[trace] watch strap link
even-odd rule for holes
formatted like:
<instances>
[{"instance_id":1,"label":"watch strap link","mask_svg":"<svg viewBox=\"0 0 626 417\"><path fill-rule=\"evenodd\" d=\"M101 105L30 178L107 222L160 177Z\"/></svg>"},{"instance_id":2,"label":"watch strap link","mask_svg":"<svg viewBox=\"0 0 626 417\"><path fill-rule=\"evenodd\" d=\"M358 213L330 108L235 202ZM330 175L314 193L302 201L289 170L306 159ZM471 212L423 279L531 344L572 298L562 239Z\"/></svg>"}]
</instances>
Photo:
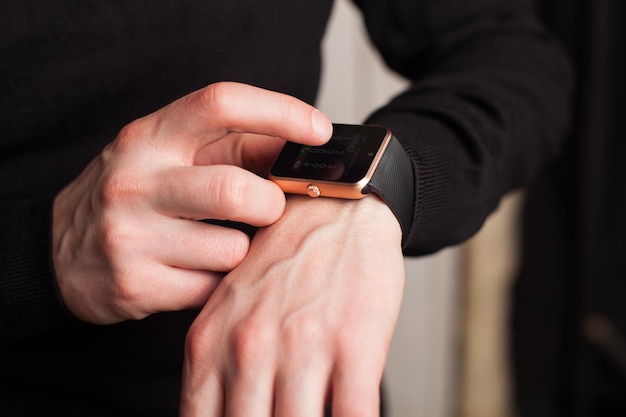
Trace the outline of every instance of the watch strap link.
<instances>
[{"instance_id":1,"label":"watch strap link","mask_svg":"<svg viewBox=\"0 0 626 417\"><path fill-rule=\"evenodd\" d=\"M409 157L399 141L394 137L392 137L369 183L364 192L373 192L385 201L391 209L397 218L401 226L402 232L402 244L404 245L409 234L412 222L414 211L414 201L415 189L414 174L411 161Z\"/></svg>"}]
</instances>

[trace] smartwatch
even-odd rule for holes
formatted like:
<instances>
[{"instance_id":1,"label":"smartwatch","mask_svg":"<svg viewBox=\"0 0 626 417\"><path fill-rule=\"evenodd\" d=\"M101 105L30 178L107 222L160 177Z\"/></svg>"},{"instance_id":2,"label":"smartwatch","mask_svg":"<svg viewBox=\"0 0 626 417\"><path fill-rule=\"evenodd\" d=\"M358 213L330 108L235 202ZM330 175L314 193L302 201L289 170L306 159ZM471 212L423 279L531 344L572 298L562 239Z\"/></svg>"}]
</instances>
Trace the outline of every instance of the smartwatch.
<instances>
[{"instance_id":1,"label":"smartwatch","mask_svg":"<svg viewBox=\"0 0 626 417\"><path fill-rule=\"evenodd\" d=\"M310 146L287 142L270 170L269 179L273 181L286 193L303 194L312 197L327 197L351 199L365 198L370 193L375 193L389 206L398 219L402 228L404 242L409 233L414 211L415 182L411 161L401 144L386 127L371 125L357 125L333 124L333 135L327 143L321 146Z\"/></svg>"}]
</instances>

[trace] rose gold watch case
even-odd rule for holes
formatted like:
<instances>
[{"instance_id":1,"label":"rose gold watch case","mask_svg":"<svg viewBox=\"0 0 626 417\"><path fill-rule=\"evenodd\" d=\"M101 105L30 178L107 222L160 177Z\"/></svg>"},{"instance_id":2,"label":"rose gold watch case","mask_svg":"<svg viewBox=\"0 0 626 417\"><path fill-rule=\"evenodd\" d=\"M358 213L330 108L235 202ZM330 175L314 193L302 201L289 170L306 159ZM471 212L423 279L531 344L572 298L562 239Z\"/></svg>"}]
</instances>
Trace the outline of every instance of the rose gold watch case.
<instances>
[{"instance_id":1,"label":"rose gold watch case","mask_svg":"<svg viewBox=\"0 0 626 417\"><path fill-rule=\"evenodd\" d=\"M355 183L346 183L334 181L293 178L291 177L281 177L275 176L270 173L269 179L276 183L285 193L289 193L307 195L311 197L328 197L350 199L359 199L363 198L368 194L362 192L369 183L385 151L391 140L392 136L391 130L387 129L385 136L368 170L363 178Z\"/></svg>"}]
</instances>

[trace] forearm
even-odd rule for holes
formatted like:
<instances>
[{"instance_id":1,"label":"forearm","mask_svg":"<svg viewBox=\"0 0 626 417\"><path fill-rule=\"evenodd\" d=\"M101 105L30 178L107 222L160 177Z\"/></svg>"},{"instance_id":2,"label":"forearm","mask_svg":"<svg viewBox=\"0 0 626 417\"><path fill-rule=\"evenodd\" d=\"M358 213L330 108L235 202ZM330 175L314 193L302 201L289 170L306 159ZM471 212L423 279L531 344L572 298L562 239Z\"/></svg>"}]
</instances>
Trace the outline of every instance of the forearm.
<instances>
[{"instance_id":1,"label":"forearm","mask_svg":"<svg viewBox=\"0 0 626 417\"><path fill-rule=\"evenodd\" d=\"M545 163L558 154L562 135L567 124L571 78L570 70L562 52L535 18L530 1L438 2L425 7L423 2L411 3L399 0L389 2L357 1L363 10L372 37L390 65L411 80L411 87L371 117L368 121L390 127L413 159L416 177L416 216L405 254L424 254L463 241L478 230L489 213L494 210L503 194L515 188L527 185Z\"/></svg>"}]
</instances>

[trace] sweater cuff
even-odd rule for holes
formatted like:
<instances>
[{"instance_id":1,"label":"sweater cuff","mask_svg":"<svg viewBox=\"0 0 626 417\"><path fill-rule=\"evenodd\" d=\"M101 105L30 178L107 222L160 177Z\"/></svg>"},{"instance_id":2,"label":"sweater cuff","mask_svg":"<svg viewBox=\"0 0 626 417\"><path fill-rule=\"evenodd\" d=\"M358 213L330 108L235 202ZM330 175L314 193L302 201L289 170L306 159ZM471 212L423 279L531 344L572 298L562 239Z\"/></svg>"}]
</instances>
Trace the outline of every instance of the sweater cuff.
<instances>
[{"instance_id":1,"label":"sweater cuff","mask_svg":"<svg viewBox=\"0 0 626 417\"><path fill-rule=\"evenodd\" d=\"M431 254L447 246L459 243L462 239L457 236L468 236L472 233L457 225L450 219L463 218L463 213L457 214L458 210L452 203L458 201L467 191L455 185L459 183L457 177L465 175L462 169L454 164L451 154L456 152L453 144L457 141L451 129L434 118L419 114L401 111L387 111L383 110L373 114L367 122L387 126L402 144L413 165L415 182L414 197L414 213L406 244L403 250L405 256L419 256Z\"/></svg>"},{"instance_id":2,"label":"sweater cuff","mask_svg":"<svg viewBox=\"0 0 626 417\"><path fill-rule=\"evenodd\" d=\"M67 313L58 291L52 260L51 247L52 213L53 196L46 196L34 200L0 203L0 229L3 235L0 239L0 344L5 344L9 342L45 331L64 323L72 321L71 316Z\"/></svg>"}]
</instances>

